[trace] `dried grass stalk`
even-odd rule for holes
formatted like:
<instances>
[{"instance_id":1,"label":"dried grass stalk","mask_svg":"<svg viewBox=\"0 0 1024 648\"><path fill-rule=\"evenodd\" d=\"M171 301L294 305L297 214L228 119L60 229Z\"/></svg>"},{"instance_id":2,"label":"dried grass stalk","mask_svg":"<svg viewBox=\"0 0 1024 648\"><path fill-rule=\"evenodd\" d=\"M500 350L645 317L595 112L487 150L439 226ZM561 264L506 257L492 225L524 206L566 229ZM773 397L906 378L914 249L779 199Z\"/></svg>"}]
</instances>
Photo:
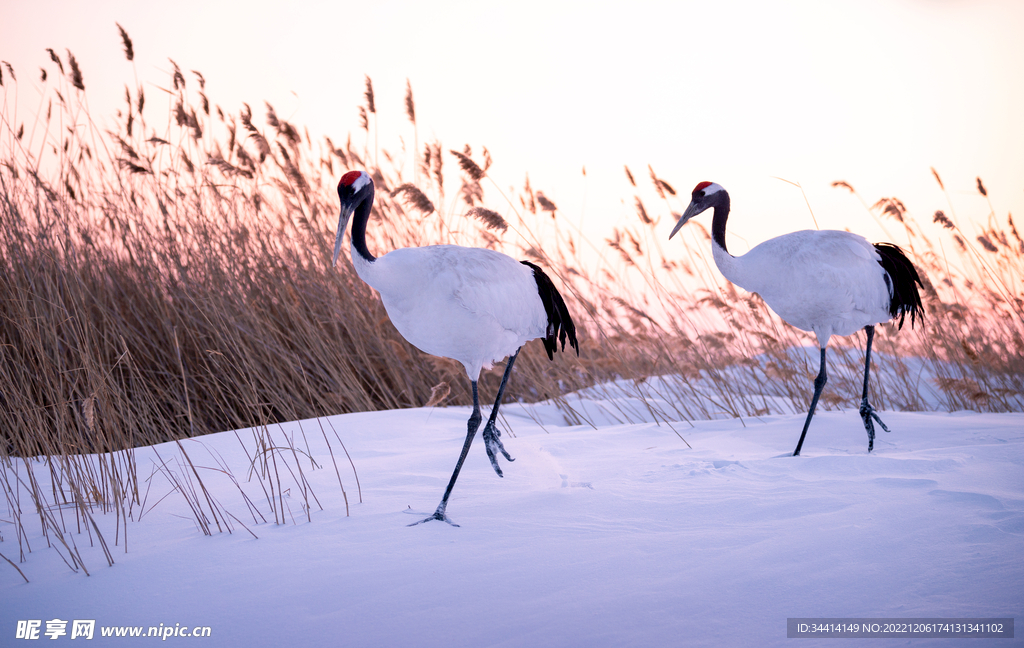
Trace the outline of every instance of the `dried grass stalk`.
<instances>
[{"instance_id":1,"label":"dried grass stalk","mask_svg":"<svg viewBox=\"0 0 1024 648\"><path fill-rule=\"evenodd\" d=\"M67 52L71 71L70 78L73 86L83 92L85 88L81 70L73 54L68 49Z\"/></svg>"},{"instance_id":2,"label":"dried grass stalk","mask_svg":"<svg viewBox=\"0 0 1024 648\"><path fill-rule=\"evenodd\" d=\"M557 206L541 192L540 191L536 192L536 201L540 206L541 210L548 212L553 216L557 210Z\"/></svg>"},{"instance_id":3,"label":"dried grass stalk","mask_svg":"<svg viewBox=\"0 0 1024 648\"><path fill-rule=\"evenodd\" d=\"M369 113L375 114L376 113L373 88L371 78L367 75L365 75L365 90L364 95L366 102L366 107Z\"/></svg>"},{"instance_id":4,"label":"dried grass stalk","mask_svg":"<svg viewBox=\"0 0 1024 648\"><path fill-rule=\"evenodd\" d=\"M451 394L451 387L447 381L442 381L431 388L430 396L424 406L425 407L434 407L442 403Z\"/></svg>"},{"instance_id":5,"label":"dried grass stalk","mask_svg":"<svg viewBox=\"0 0 1024 648\"><path fill-rule=\"evenodd\" d=\"M134 53L133 44L129 36L124 28L119 23L115 23L119 31L126 58L129 61L133 61L134 57Z\"/></svg>"},{"instance_id":6,"label":"dried grass stalk","mask_svg":"<svg viewBox=\"0 0 1024 648\"><path fill-rule=\"evenodd\" d=\"M508 224L502 216L495 211L482 207L478 206L472 208L466 212L466 215L474 217L483 222L489 228L493 230L504 232L508 229Z\"/></svg>"},{"instance_id":7,"label":"dried grass stalk","mask_svg":"<svg viewBox=\"0 0 1024 648\"><path fill-rule=\"evenodd\" d=\"M934 215L933 222L941 224L944 228L949 229L954 229L955 226L950 219L946 216L942 210L937 210Z\"/></svg>"},{"instance_id":8,"label":"dried grass stalk","mask_svg":"<svg viewBox=\"0 0 1024 648\"><path fill-rule=\"evenodd\" d=\"M485 175L485 171L465 153L453 150L449 152L457 158L460 167L472 180L477 181L481 180Z\"/></svg>"},{"instance_id":9,"label":"dried grass stalk","mask_svg":"<svg viewBox=\"0 0 1024 648\"><path fill-rule=\"evenodd\" d=\"M410 183L406 183L399 186L390 192L392 197L398 196L402 196L408 204L410 204L425 215L432 213L435 209L434 205L424 193L414 185Z\"/></svg>"},{"instance_id":10,"label":"dried grass stalk","mask_svg":"<svg viewBox=\"0 0 1024 648\"><path fill-rule=\"evenodd\" d=\"M405 105L407 117L411 123L416 124L415 105L410 81L407 78L406 82Z\"/></svg>"}]
</instances>

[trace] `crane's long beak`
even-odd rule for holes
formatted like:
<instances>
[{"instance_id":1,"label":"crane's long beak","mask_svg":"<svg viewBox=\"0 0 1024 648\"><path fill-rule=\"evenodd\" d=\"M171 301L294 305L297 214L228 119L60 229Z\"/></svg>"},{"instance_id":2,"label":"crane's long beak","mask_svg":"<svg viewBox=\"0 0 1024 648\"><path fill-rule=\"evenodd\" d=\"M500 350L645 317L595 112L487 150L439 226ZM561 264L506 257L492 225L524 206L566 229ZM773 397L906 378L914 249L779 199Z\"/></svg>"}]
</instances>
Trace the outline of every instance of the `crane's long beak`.
<instances>
[{"instance_id":1,"label":"crane's long beak","mask_svg":"<svg viewBox=\"0 0 1024 648\"><path fill-rule=\"evenodd\" d=\"M335 244L333 253L332 266L336 266L340 254L343 237L347 228L348 223L354 210L353 206L346 204L342 204L339 217L339 221Z\"/></svg>"},{"instance_id":2,"label":"crane's long beak","mask_svg":"<svg viewBox=\"0 0 1024 648\"><path fill-rule=\"evenodd\" d=\"M674 236L690 219L708 209L692 201L691 202L686 209L669 235L669 239L673 238Z\"/></svg>"}]
</instances>

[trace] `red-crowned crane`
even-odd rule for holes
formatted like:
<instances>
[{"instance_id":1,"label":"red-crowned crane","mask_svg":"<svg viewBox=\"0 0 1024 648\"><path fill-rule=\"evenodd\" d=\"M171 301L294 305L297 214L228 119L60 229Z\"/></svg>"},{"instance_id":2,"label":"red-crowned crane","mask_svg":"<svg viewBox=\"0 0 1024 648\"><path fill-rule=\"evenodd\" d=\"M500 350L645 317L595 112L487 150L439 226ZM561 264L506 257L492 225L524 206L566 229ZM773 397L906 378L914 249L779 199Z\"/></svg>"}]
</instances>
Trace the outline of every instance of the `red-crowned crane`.
<instances>
[{"instance_id":1,"label":"red-crowned crane","mask_svg":"<svg viewBox=\"0 0 1024 648\"><path fill-rule=\"evenodd\" d=\"M729 195L719 184L701 181L693 190L691 202L669 235L670 240L687 221L713 207L712 248L714 261L725 278L748 291L758 293L771 309L789 324L816 335L820 348L820 371L814 381L815 392L793 457L799 454L821 393L826 381L826 347L832 335L848 336L863 328L867 336L863 393L859 411L868 435L868 452L873 449L875 420L887 432L890 432L867 400L871 349L875 325L898 318L900 329L908 313L913 327L916 317L923 317L923 309L918 288L921 282L915 267L898 246L887 243L870 244L864 237L844 231L826 230L807 230L788 233L761 243L742 256L734 257L727 251L725 237L730 205Z\"/></svg>"},{"instance_id":2,"label":"red-crowned crane","mask_svg":"<svg viewBox=\"0 0 1024 648\"><path fill-rule=\"evenodd\" d=\"M454 525L446 514L447 502L481 421L477 382L482 368L509 357L491 414L482 434L490 461L499 478L502 474L495 455L499 451L509 462L514 460L504 448L496 424L499 405L517 355L526 342L541 337L550 360L560 340L564 351L566 340L579 353L574 324L562 298L546 274L537 266L488 249L446 245L396 249L376 259L368 250L365 233L374 198L374 183L364 171L350 171L341 177L338 188L341 207L332 263L337 263L347 225L352 216L351 261L359 277L378 292L392 322L405 339L425 353L455 359L463 364L472 386L473 408L463 449L441 501L433 515L419 522L442 520Z\"/></svg>"}]
</instances>

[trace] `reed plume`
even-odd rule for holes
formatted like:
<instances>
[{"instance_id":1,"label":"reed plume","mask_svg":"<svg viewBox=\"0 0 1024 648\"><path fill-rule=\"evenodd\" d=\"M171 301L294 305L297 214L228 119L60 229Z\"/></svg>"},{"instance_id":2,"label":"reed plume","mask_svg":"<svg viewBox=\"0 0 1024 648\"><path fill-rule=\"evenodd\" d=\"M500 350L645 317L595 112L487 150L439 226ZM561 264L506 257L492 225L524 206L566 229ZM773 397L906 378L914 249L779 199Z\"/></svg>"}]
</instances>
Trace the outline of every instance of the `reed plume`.
<instances>
[{"instance_id":1,"label":"reed plume","mask_svg":"<svg viewBox=\"0 0 1024 648\"><path fill-rule=\"evenodd\" d=\"M466 212L466 216L471 216L476 218L482 222L489 228L493 230L504 232L508 229L508 224L502 216L493 210L478 206L472 208Z\"/></svg>"},{"instance_id":2,"label":"reed plume","mask_svg":"<svg viewBox=\"0 0 1024 648\"><path fill-rule=\"evenodd\" d=\"M397 187L390 192L392 197L401 196L410 204L425 215L432 213L435 209L434 205L424 193L412 183L406 183Z\"/></svg>"},{"instance_id":3,"label":"reed plume","mask_svg":"<svg viewBox=\"0 0 1024 648\"><path fill-rule=\"evenodd\" d=\"M67 50L69 65L71 69L70 79L74 87L83 92L85 88L81 70L73 54L68 50Z\"/></svg>"},{"instance_id":4,"label":"reed plume","mask_svg":"<svg viewBox=\"0 0 1024 648\"><path fill-rule=\"evenodd\" d=\"M132 41L124 28L119 23L115 23L120 35L126 59L130 62L134 60L134 50Z\"/></svg>"},{"instance_id":5,"label":"reed plume","mask_svg":"<svg viewBox=\"0 0 1024 648\"><path fill-rule=\"evenodd\" d=\"M450 153L456 157L460 167L472 180L477 181L481 180L485 175L484 170L465 153L450 149Z\"/></svg>"}]
</instances>

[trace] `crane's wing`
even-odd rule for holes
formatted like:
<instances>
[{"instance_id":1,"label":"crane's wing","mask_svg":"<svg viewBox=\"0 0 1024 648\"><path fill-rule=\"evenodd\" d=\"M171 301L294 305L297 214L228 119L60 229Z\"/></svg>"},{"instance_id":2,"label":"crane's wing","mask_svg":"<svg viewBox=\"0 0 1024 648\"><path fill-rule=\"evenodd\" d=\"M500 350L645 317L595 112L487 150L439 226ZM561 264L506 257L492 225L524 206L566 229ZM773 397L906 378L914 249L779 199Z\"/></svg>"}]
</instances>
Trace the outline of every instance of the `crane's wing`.
<instances>
[{"instance_id":1,"label":"crane's wing","mask_svg":"<svg viewBox=\"0 0 1024 648\"><path fill-rule=\"evenodd\" d=\"M877 251L865 238L848 232L805 230L784 235L762 243L743 256L746 280L742 287L760 294L767 304L786 321L799 328L817 333L822 340L833 334L848 335L868 325L888 321L889 289Z\"/></svg>"},{"instance_id":2,"label":"crane's wing","mask_svg":"<svg viewBox=\"0 0 1024 648\"><path fill-rule=\"evenodd\" d=\"M505 330L514 333L525 341L544 336L547 323L547 314L538 292L538 287L532 269L504 254L491 250L479 248L456 248L458 253L446 257L445 268L441 270L440 275L450 279L453 289L453 297L464 307L482 317L490 317Z\"/></svg>"},{"instance_id":3,"label":"crane's wing","mask_svg":"<svg viewBox=\"0 0 1024 648\"><path fill-rule=\"evenodd\" d=\"M475 380L479 370L514 352L529 340L546 336L547 316L531 269L503 254L491 250L456 246L430 246L395 250L377 259L363 278L380 293L391 320L406 339L425 352L459 360L466 366L468 375Z\"/></svg>"}]
</instances>

